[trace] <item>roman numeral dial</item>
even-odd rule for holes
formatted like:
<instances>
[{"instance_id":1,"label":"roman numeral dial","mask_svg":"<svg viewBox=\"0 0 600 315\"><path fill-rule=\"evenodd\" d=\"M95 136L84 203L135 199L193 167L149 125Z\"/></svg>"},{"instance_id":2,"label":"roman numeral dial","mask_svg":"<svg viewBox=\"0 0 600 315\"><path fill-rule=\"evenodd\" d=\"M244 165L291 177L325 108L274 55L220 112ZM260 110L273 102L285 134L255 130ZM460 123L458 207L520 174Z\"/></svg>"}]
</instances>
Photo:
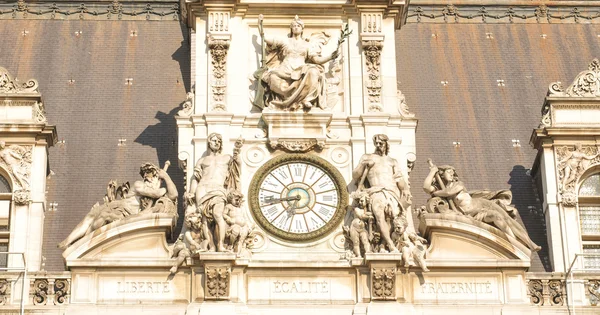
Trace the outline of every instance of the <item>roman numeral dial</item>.
<instances>
[{"instance_id":1,"label":"roman numeral dial","mask_svg":"<svg viewBox=\"0 0 600 315\"><path fill-rule=\"evenodd\" d=\"M337 227L343 218L345 211L344 207L347 203L346 184L338 170L323 159L311 155L285 154L275 158L268 162L259 169L252 181L249 194L249 199L253 215L264 228L276 236L288 240L307 240L314 239Z\"/></svg>"}]
</instances>

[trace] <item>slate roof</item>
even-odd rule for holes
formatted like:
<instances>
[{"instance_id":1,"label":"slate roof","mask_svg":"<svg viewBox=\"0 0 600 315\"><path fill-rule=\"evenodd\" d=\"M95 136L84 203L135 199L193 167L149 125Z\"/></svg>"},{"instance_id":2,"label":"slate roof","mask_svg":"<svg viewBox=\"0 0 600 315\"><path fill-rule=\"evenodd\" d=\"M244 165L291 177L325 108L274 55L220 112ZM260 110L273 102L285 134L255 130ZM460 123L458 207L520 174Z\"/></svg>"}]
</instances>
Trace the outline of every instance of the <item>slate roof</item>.
<instances>
[{"instance_id":1,"label":"slate roof","mask_svg":"<svg viewBox=\"0 0 600 315\"><path fill-rule=\"evenodd\" d=\"M48 181L48 202L58 202L57 212L46 212L43 249L47 271L64 270L62 251L56 248L57 243L64 239L96 202L101 202L108 182L112 179L132 182L139 179L139 165L147 161L163 165L166 160L173 162L168 172L177 183L183 183L183 174L177 167L177 134L174 116L189 89L190 56L187 27L176 21L91 21L5 20L0 22L0 64L22 80L33 78L38 80L46 108L49 123L57 125L59 144L50 149L50 168L54 174ZM120 139L126 139L124 146L118 146ZM132 85L125 84L127 78L132 78ZM26 36L21 35L23 30L29 31ZM131 31L136 31L136 36L131 36Z\"/></svg>"},{"instance_id":2,"label":"slate roof","mask_svg":"<svg viewBox=\"0 0 600 315\"><path fill-rule=\"evenodd\" d=\"M414 204L419 205L426 203L427 195L421 190L422 182L428 172L427 158L431 158L437 165L448 164L453 165L468 189L511 189L513 200L532 239L544 249L533 257L531 271L550 271L550 264L541 204L527 171L532 167L536 152L528 143L533 128L539 125L541 116L540 111L549 83L560 80L567 86L580 71L585 70L592 58L600 56L599 25L555 24L517 24L406 24L397 35L398 77L400 90L405 94L407 103L419 120L417 131L417 163L411 175ZM520 141L520 147L513 147L513 139ZM498 80L504 80L504 86L499 86ZM461 142L457 149L452 142ZM445 87L440 81L449 81Z\"/></svg>"},{"instance_id":3,"label":"slate roof","mask_svg":"<svg viewBox=\"0 0 600 315\"><path fill-rule=\"evenodd\" d=\"M46 213L43 254L46 258L46 270L64 270L64 263L56 244L63 239L101 197L109 180L134 181L138 179L138 169L141 162L149 161L163 165L166 160L174 162L169 172L178 184L183 175L176 166L177 131L173 117L189 88L190 54L187 27L176 21L101 21L3 20L0 24L0 64L20 79L38 79L48 113L49 123L57 125L60 144L50 149L50 168L54 173L48 181L48 202L58 202L58 211ZM397 33L398 81L410 108L420 118L417 133L417 163L411 177L415 205L425 204L427 197L420 187L427 172L426 158L432 158L434 163L454 165L469 189L512 189L514 201L532 238L544 248L534 259L531 271L550 271L545 230L539 201L527 171L532 165L535 155L528 142L532 129L539 124L541 106L549 83L555 81L569 82L595 57L600 56L599 25L482 24L407 24ZM520 141L520 147L513 147L513 139ZM125 84L127 78L133 78L131 86ZM124 146L119 146L119 139L126 139ZM499 86L498 80L504 80L504 86ZM452 142L461 142L456 149ZM440 81L449 81L445 87Z\"/></svg>"}]
</instances>

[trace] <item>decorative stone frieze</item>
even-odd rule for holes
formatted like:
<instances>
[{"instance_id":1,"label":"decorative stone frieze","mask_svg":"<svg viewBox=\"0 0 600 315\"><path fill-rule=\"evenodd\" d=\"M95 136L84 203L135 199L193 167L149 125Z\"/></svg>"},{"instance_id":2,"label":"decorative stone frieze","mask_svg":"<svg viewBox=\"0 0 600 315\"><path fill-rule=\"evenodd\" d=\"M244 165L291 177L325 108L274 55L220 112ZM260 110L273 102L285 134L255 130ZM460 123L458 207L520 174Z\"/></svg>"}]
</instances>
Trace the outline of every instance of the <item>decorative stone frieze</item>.
<instances>
[{"instance_id":1,"label":"decorative stone frieze","mask_svg":"<svg viewBox=\"0 0 600 315\"><path fill-rule=\"evenodd\" d=\"M396 268L371 268L371 296L373 300L395 300L396 280Z\"/></svg>"},{"instance_id":2,"label":"decorative stone frieze","mask_svg":"<svg viewBox=\"0 0 600 315\"><path fill-rule=\"evenodd\" d=\"M365 54L366 68L368 76L365 82L369 103L368 112L377 112L381 111L381 90L382 86L380 70L381 54L383 47L383 40L363 40L362 43L363 49Z\"/></svg>"},{"instance_id":3,"label":"decorative stone frieze","mask_svg":"<svg viewBox=\"0 0 600 315\"><path fill-rule=\"evenodd\" d=\"M6 279L0 279L0 305L5 305L9 302L10 298L11 288L11 282Z\"/></svg>"},{"instance_id":4,"label":"decorative stone frieze","mask_svg":"<svg viewBox=\"0 0 600 315\"><path fill-rule=\"evenodd\" d=\"M0 3L0 19L60 20L164 20L171 21L180 19L180 11L179 4L175 3L147 3L131 1L113 1L107 4L106 2L94 3L41 2L35 3L27 3L23 0L19 0L16 4L14 2Z\"/></svg>"},{"instance_id":5,"label":"decorative stone frieze","mask_svg":"<svg viewBox=\"0 0 600 315\"><path fill-rule=\"evenodd\" d=\"M544 23L561 24L584 23L600 23L600 12L597 8L572 6L565 2L557 6L535 5L525 5L519 6L497 5L475 6L467 4L461 5L432 5L410 6L407 17L407 23Z\"/></svg>"},{"instance_id":6,"label":"decorative stone frieze","mask_svg":"<svg viewBox=\"0 0 600 315\"><path fill-rule=\"evenodd\" d=\"M227 266L205 266L205 298L208 300L225 300L229 298L231 268Z\"/></svg>"},{"instance_id":7,"label":"decorative stone frieze","mask_svg":"<svg viewBox=\"0 0 600 315\"><path fill-rule=\"evenodd\" d=\"M212 111L226 111L225 100L225 96L227 83L226 74L226 68L227 54L230 43L230 39L223 37L218 37L213 35L209 35L208 40L208 46L210 50L210 54L212 59L212 80L211 84L212 90ZM224 27L220 24L219 29Z\"/></svg>"}]
</instances>

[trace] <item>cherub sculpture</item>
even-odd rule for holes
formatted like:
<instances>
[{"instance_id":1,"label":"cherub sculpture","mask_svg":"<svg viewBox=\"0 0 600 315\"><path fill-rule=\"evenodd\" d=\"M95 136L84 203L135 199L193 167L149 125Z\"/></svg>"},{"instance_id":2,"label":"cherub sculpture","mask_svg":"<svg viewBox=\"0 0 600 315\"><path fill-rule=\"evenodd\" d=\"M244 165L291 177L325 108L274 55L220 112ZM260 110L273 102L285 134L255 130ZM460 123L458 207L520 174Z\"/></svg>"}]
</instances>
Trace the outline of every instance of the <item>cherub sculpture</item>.
<instances>
[{"instance_id":1,"label":"cherub sculpture","mask_svg":"<svg viewBox=\"0 0 600 315\"><path fill-rule=\"evenodd\" d=\"M407 231L408 222L404 216L399 216L394 219L393 224L394 229L391 236L397 248L401 251L404 264L404 267L408 267L411 265L411 261L425 272L429 271L426 264L425 257L427 248L425 244L428 241L415 233Z\"/></svg>"},{"instance_id":2,"label":"cherub sculpture","mask_svg":"<svg viewBox=\"0 0 600 315\"><path fill-rule=\"evenodd\" d=\"M355 200L356 206L352 207L354 218L348 227L343 227L352 244L354 257L362 258L361 249L362 244L365 253L370 253L372 250L370 242L372 239L373 230L372 232L374 216L368 209L368 194L364 193L354 193L352 197Z\"/></svg>"},{"instance_id":3,"label":"cherub sculpture","mask_svg":"<svg viewBox=\"0 0 600 315\"><path fill-rule=\"evenodd\" d=\"M241 207L243 200L243 194L237 190L233 190L228 193L227 199L228 203L223 214L223 216L229 227L226 234L228 237L229 245L229 249L237 255L241 255L243 249L246 243L246 239L250 231L250 224L245 218L243 209Z\"/></svg>"},{"instance_id":4,"label":"cherub sculpture","mask_svg":"<svg viewBox=\"0 0 600 315\"><path fill-rule=\"evenodd\" d=\"M191 256L191 253L184 242L184 236L185 235L181 234L176 241L173 246L171 258L175 258L176 259L173 266L170 270L170 274L172 275L177 274L178 268L182 266L186 258Z\"/></svg>"}]
</instances>

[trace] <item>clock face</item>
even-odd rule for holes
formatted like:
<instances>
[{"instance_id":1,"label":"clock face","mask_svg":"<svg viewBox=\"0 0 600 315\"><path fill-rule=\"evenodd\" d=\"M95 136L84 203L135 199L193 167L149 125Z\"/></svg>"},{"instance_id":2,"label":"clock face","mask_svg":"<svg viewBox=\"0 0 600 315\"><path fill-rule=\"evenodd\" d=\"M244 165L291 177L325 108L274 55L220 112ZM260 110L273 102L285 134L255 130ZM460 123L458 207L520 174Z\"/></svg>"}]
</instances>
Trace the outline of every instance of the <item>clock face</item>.
<instances>
[{"instance_id":1,"label":"clock face","mask_svg":"<svg viewBox=\"0 0 600 315\"><path fill-rule=\"evenodd\" d=\"M268 231L278 237L286 240L305 241L316 239L330 231L338 225L345 215L345 207L348 197L344 181L340 173L326 161L313 155L301 154L284 154L269 161L259 169L252 182L249 194L249 199L254 217Z\"/></svg>"}]
</instances>

